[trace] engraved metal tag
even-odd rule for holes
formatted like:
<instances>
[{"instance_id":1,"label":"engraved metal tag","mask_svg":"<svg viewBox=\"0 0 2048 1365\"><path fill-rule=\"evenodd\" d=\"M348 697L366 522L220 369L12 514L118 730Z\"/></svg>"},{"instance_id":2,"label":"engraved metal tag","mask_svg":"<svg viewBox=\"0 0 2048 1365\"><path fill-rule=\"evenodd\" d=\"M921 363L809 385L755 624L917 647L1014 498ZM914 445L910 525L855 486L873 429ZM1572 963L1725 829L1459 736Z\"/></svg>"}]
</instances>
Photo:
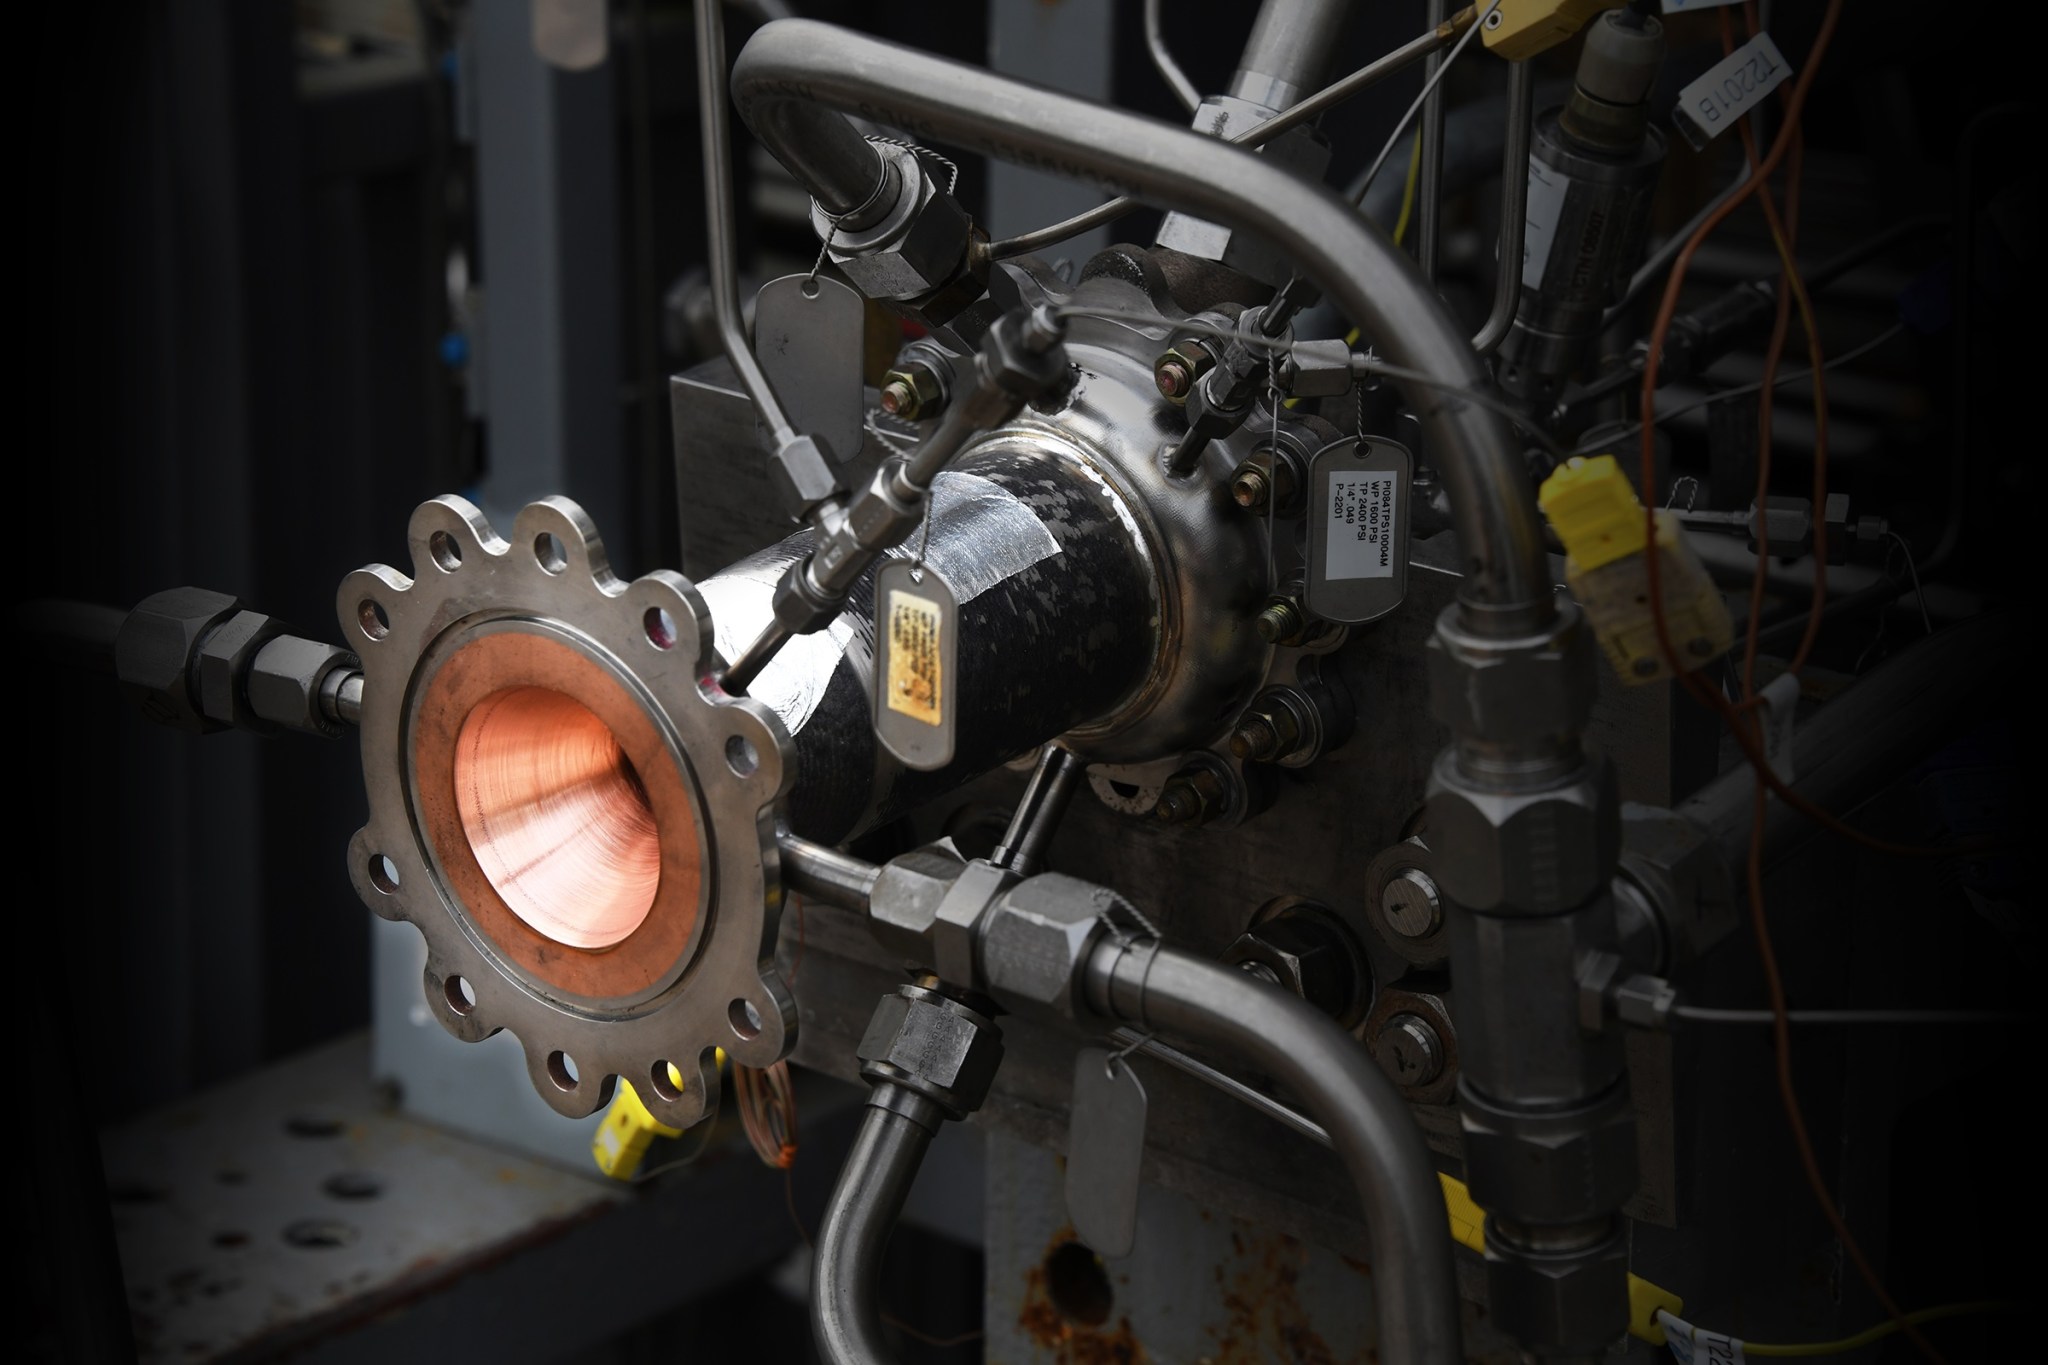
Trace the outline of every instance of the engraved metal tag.
<instances>
[{"instance_id":1,"label":"engraved metal tag","mask_svg":"<svg viewBox=\"0 0 2048 1365\"><path fill-rule=\"evenodd\" d=\"M763 370L796 431L825 441L834 461L843 465L859 453L863 444L864 403L861 362L864 351L864 301L858 292L836 279L793 274L767 282L756 295L755 352Z\"/></svg>"},{"instance_id":2,"label":"engraved metal tag","mask_svg":"<svg viewBox=\"0 0 2048 1365\"><path fill-rule=\"evenodd\" d=\"M954 594L933 568L894 558L876 571L875 594L877 655L875 665L876 696L874 709L876 737L886 750L906 766L920 770L939 769L953 758L958 719L956 698L959 610Z\"/></svg>"},{"instance_id":3,"label":"engraved metal tag","mask_svg":"<svg viewBox=\"0 0 2048 1365\"><path fill-rule=\"evenodd\" d=\"M1375 620L1395 610L1404 598L1407 571L1411 456L1404 446L1382 437L1351 438L1325 446L1311 459L1305 598L1309 612L1329 621L1359 623Z\"/></svg>"},{"instance_id":4,"label":"engraved metal tag","mask_svg":"<svg viewBox=\"0 0 2048 1365\"><path fill-rule=\"evenodd\" d=\"M1069 1217L1079 1240L1100 1256L1121 1257L1130 1254L1135 1243L1140 1171L1145 1137L1147 1098L1142 1085L1125 1059L1099 1047L1084 1047L1077 1055L1074 1074L1065 1186Z\"/></svg>"}]
</instances>

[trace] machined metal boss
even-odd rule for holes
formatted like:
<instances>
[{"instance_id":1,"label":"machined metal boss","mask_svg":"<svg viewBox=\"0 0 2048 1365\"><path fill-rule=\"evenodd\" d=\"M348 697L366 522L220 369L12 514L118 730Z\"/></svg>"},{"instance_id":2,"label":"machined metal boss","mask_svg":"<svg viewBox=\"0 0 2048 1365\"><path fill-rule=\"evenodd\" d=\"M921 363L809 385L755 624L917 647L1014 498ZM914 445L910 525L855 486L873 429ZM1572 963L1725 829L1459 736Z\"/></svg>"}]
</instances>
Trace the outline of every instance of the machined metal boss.
<instances>
[{"instance_id":1,"label":"machined metal boss","mask_svg":"<svg viewBox=\"0 0 2048 1365\"><path fill-rule=\"evenodd\" d=\"M795 1045L795 1005L772 965L780 905L774 812L793 775L793 748L781 722L766 705L718 689L709 610L689 580L664 570L624 583L611 572L594 525L574 502L550 497L520 511L508 543L468 501L450 495L420 505L410 523L413 576L377 564L348 575L337 598L343 629L363 658L362 754L371 814L350 845L351 877L374 913L415 924L427 941L426 1003L445 1028L468 1042L508 1028L522 1041L535 1090L558 1112L578 1118L609 1102L615 1077L625 1076L662 1123L689 1128L717 1106L716 1047L747 1066L768 1067Z\"/></svg>"}]
</instances>

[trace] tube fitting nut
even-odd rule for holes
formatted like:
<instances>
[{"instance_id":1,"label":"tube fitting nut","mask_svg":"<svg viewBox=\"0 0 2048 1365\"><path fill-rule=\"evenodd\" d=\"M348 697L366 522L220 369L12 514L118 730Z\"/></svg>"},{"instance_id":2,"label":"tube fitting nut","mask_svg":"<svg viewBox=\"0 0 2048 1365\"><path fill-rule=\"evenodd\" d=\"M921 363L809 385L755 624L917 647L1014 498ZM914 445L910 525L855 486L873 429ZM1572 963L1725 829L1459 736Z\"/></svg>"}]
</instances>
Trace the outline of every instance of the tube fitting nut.
<instances>
[{"instance_id":1,"label":"tube fitting nut","mask_svg":"<svg viewBox=\"0 0 2048 1365\"><path fill-rule=\"evenodd\" d=\"M1151 928L1128 901L1110 889L1059 873L1045 873L1018 884L994 901L985 917L979 944L981 985L1003 1005L1071 1018L1081 1013L1077 996L1083 969L1097 940L1107 934L1151 934Z\"/></svg>"},{"instance_id":2,"label":"tube fitting nut","mask_svg":"<svg viewBox=\"0 0 2048 1365\"><path fill-rule=\"evenodd\" d=\"M956 1122L981 1107L1003 1055L1001 1032L989 1018L937 992L907 984L881 1000L857 1048L863 1077L871 1081L889 1081L926 1096Z\"/></svg>"},{"instance_id":3,"label":"tube fitting nut","mask_svg":"<svg viewBox=\"0 0 2048 1365\"><path fill-rule=\"evenodd\" d=\"M1485 1227L1489 1319L1521 1345L1542 1355L1600 1356L1627 1331L1629 1316L1627 1241L1618 1225L1605 1237L1579 1248L1557 1251L1517 1245L1513 1231L1489 1216Z\"/></svg>"},{"instance_id":4,"label":"tube fitting nut","mask_svg":"<svg viewBox=\"0 0 2048 1365\"><path fill-rule=\"evenodd\" d=\"M1464 628L1456 604L1445 609L1427 646L1432 712L1460 738L1507 745L1532 743L1552 735L1577 734L1589 721L1596 688L1598 660L1594 642L1577 605L1565 602L1549 629L1534 635L1500 638L1475 635Z\"/></svg>"},{"instance_id":5,"label":"tube fitting nut","mask_svg":"<svg viewBox=\"0 0 2048 1365\"><path fill-rule=\"evenodd\" d=\"M1491 1213L1520 1223L1543 1224L1582 1223L1615 1213L1636 1192L1638 1169L1636 1122L1626 1081L1619 1082L1589 1105L1571 1110L1525 1110L1497 1104L1478 1092L1467 1077L1457 1087L1467 1180L1473 1199Z\"/></svg>"},{"instance_id":6,"label":"tube fitting nut","mask_svg":"<svg viewBox=\"0 0 2048 1365\"><path fill-rule=\"evenodd\" d=\"M1428 787L1427 804L1431 847L1438 885L1459 905L1470 911L1500 914L1553 914L1578 906L1607 888L1616 866L1620 845L1619 797L1613 768L1604 757L1590 757L1571 778L1550 787L1521 793L1480 790L1459 768L1454 751L1439 754Z\"/></svg>"},{"instance_id":7,"label":"tube fitting nut","mask_svg":"<svg viewBox=\"0 0 2048 1365\"><path fill-rule=\"evenodd\" d=\"M970 217L954 197L936 185L914 152L902 147L881 147L897 187L895 203L872 224L858 228L836 223L814 202L811 213L812 224L832 260L865 296L876 299L911 300L947 285L963 267L972 230Z\"/></svg>"}]
</instances>

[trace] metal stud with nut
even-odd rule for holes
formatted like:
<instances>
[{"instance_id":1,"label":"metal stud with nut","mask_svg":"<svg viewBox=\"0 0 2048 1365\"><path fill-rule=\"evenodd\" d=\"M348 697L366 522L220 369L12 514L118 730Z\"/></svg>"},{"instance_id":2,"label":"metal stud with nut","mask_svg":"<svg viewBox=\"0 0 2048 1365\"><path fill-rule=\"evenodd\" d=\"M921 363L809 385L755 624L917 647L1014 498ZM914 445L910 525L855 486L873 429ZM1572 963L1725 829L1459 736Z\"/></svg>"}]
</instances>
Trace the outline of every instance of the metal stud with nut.
<instances>
[{"instance_id":1,"label":"metal stud with nut","mask_svg":"<svg viewBox=\"0 0 2048 1365\"><path fill-rule=\"evenodd\" d=\"M1205 342L1191 338L1183 338L1158 357L1154 365L1155 383L1161 396L1175 406L1184 406L1200 380L1215 364L1215 354Z\"/></svg>"}]
</instances>

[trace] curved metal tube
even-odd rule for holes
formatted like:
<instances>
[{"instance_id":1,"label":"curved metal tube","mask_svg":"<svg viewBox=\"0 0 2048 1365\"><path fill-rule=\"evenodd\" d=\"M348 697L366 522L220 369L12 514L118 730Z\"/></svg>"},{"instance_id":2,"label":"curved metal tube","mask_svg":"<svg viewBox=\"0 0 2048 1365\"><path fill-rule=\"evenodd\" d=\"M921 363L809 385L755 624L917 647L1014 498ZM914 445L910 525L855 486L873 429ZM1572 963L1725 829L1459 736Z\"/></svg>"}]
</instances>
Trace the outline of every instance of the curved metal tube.
<instances>
[{"instance_id":1,"label":"curved metal tube","mask_svg":"<svg viewBox=\"0 0 2048 1365\"><path fill-rule=\"evenodd\" d=\"M1149 55L1158 73L1187 111L1193 113L1199 108L1201 101L1200 93L1176 61L1166 43L1161 20L1162 0L1144 0L1143 15L1145 39Z\"/></svg>"},{"instance_id":2,"label":"curved metal tube","mask_svg":"<svg viewBox=\"0 0 2048 1365\"><path fill-rule=\"evenodd\" d=\"M1350 0L1265 0L1259 11L1233 77L1230 95L1281 110L1297 102L1322 81L1350 13Z\"/></svg>"},{"instance_id":3,"label":"curved metal tube","mask_svg":"<svg viewBox=\"0 0 2048 1365\"><path fill-rule=\"evenodd\" d=\"M1480 355L1490 354L1507 337L1520 301L1527 208L1528 168L1534 117L1535 71L1528 61L1511 63L1508 96L1508 121L1502 167L1502 205L1496 272L1496 287L1491 312L1471 343Z\"/></svg>"},{"instance_id":4,"label":"curved metal tube","mask_svg":"<svg viewBox=\"0 0 2048 1365\"><path fill-rule=\"evenodd\" d=\"M1411 384L1404 394L1420 420L1449 490L1467 574L1463 595L1468 629L1489 635L1522 633L1551 616L1551 581L1529 481L1517 443L1502 417L1458 398L1457 390L1483 387L1488 381L1465 335L1405 256L1338 197L1238 147L1144 117L1066 96L823 24L797 20L767 25L751 39L734 68L732 89L743 116L772 152L800 174L810 155L781 141L791 127L781 108L805 100L861 113L917 136L1052 170L1263 236L1285 251L1350 314L1392 363L1429 375L1431 385Z\"/></svg>"},{"instance_id":5,"label":"curved metal tube","mask_svg":"<svg viewBox=\"0 0 2048 1365\"><path fill-rule=\"evenodd\" d=\"M744 327L737 286L738 272L733 190L730 167L730 138L727 109L723 9L721 0L696 0L696 30L711 294L723 350L754 405L773 447L779 448L798 436L755 357Z\"/></svg>"},{"instance_id":6,"label":"curved metal tube","mask_svg":"<svg viewBox=\"0 0 2048 1365\"><path fill-rule=\"evenodd\" d=\"M1346 1164L1365 1207L1380 1335L1378 1357L1418 1365L1453 1365L1462 1360L1458 1298L1445 1205L1428 1150L1398 1090L1351 1035L1297 997L1226 966L1172 948L1105 942L1088 961L1086 985L1090 1007L1118 1019L1231 1051L1293 1092L1318 1119Z\"/></svg>"},{"instance_id":7,"label":"curved metal tube","mask_svg":"<svg viewBox=\"0 0 2048 1365\"><path fill-rule=\"evenodd\" d=\"M882 1330L878 1283L882 1254L942 1116L934 1103L914 1093L886 1083L877 1086L817 1233L812 1272L812 1320L815 1344L825 1365L884 1365L894 1358Z\"/></svg>"}]
</instances>

